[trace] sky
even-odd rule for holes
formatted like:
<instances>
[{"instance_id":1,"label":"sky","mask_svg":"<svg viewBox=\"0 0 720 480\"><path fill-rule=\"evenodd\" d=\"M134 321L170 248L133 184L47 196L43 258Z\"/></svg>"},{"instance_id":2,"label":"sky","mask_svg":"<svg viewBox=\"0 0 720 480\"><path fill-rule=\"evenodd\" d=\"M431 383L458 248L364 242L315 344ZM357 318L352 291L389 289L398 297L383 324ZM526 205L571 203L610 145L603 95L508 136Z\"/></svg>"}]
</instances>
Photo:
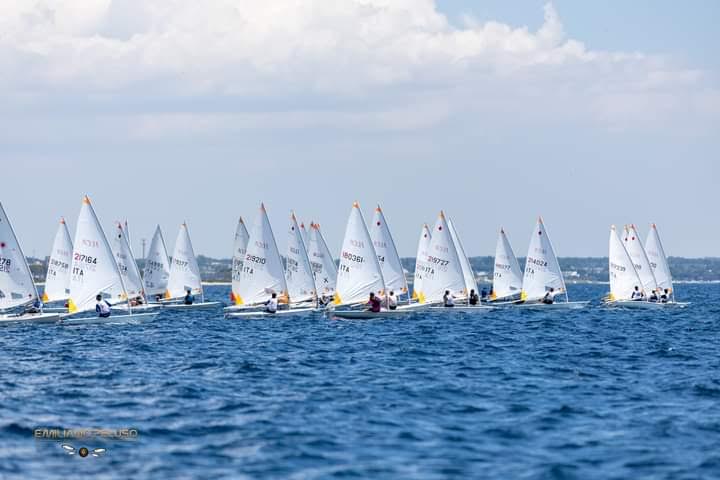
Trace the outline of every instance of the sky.
<instances>
[{"instance_id":1,"label":"sky","mask_svg":"<svg viewBox=\"0 0 720 480\"><path fill-rule=\"evenodd\" d=\"M253 223L261 201L265 202L280 250L284 251L291 208L301 220L319 222L332 251L339 252L351 204L359 200L368 222L378 202L383 208L401 256L414 256L422 223L434 223L441 208L454 220L468 255L493 255L499 227L504 227L518 256L524 256L537 216L542 215L558 256L607 256L609 225L637 224L643 234L656 222L668 254L687 257L720 256L720 220L717 215L720 141L720 30L720 3L711 0L610 2L463 0L205 0L34 0L0 1L0 197L27 255L47 256L61 215L73 230L84 193L89 195L106 232L115 220L128 219L135 252L140 255L140 238L149 239L159 223L172 250L180 222L187 221L196 253L229 258L238 215Z\"/></svg>"}]
</instances>

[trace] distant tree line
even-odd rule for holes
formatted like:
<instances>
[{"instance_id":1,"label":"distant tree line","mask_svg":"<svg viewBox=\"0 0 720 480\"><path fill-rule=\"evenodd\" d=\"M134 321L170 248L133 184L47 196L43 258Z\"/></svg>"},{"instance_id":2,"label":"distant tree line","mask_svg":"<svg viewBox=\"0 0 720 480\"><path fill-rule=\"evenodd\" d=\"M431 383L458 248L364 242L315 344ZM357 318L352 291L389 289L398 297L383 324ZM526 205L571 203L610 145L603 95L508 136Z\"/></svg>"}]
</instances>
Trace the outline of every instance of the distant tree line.
<instances>
[{"instance_id":1,"label":"distant tree line","mask_svg":"<svg viewBox=\"0 0 720 480\"><path fill-rule=\"evenodd\" d=\"M669 262L673 278L680 281L720 281L720 257L693 258L670 257ZM608 257L560 257L559 262L568 282L576 281L583 282L608 282ZM202 278L206 281L229 282L231 278L231 259L216 259L199 254L198 259ZM472 266L480 281L490 283L492 279L494 259L490 256L470 257ZM28 262L36 281L44 281L48 259L28 258ZM414 270L415 258L402 258L403 266L410 276ZM142 271L144 260L137 260ZM525 259L519 258L521 268L523 268Z\"/></svg>"}]
</instances>

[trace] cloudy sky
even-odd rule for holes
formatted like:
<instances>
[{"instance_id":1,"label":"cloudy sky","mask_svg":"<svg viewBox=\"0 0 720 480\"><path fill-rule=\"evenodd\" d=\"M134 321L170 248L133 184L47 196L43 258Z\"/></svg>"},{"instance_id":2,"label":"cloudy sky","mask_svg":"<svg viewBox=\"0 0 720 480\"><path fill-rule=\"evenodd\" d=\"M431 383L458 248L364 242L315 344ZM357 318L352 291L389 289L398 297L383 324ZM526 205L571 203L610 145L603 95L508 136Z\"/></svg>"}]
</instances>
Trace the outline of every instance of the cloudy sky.
<instances>
[{"instance_id":1,"label":"cloudy sky","mask_svg":"<svg viewBox=\"0 0 720 480\"><path fill-rule=\"evenodd\" d=\"M368 218L377 202L383 205L401 255L414 255L422 222L433 222L442 208L454 219L470 255L493 254L498 227L504 226L518 255L524 255L536 216L542 214L559 255L606 255L609 224L657 222L669 254L688 256L720 256L720 221L717 217L720 145L719 3L713 0L624 2L422 0L3 0L0 4L0 197L28 254L47 255L60 215L74 227L83 194L89 194L106 229L117 219L128 218L137 253L140 237L150 237L156 222L162 226L171 249L180 221L188 221L197 253L229 257L237 216L253 221L260 201L265 201L281 249L285 250L288 213L293 208L301 219L320 221L331 249L338 251L352 202L359 200Z\"/></svg>"}]
</instances>

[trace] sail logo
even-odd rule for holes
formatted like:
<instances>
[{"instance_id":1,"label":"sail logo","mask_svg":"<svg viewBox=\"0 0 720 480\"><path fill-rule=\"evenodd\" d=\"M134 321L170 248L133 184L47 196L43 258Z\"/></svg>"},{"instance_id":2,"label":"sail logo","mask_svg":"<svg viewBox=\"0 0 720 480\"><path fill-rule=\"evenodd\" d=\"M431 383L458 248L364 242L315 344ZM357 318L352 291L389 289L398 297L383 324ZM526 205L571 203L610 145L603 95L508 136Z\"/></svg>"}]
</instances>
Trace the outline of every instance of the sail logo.
<instances>
[{"instance_id":1,"label":"sail logo","mask_svg":"<svg viewBox=\"0 0 720 480\"><path fill-rule=\"evenodd\" d=\"M87 247L94 248L99 248L99 241L97 240L86 239L82 239L81 244Z\"/></svg>"},{"instance_id":2,"label":"sail logo","mask_svg":"<svg viewBox=\"0 0 720 480\"><path fill-rule=\"evenodd\" d=\"M350 239L350 244L355 247L358 248L364 249L365 247L364 242L361 240Z\"/></svg>"},{"instance_id":3,"label":"sail logo","mask_svg":"<svg viewBox=\"0 0 720 480\"><path fill-rule=\"evenodd\" d=\"M267 250L269 247L267 242L261 241L256 240L254 243L256 247Z\"/></svg>"}]
</instances>

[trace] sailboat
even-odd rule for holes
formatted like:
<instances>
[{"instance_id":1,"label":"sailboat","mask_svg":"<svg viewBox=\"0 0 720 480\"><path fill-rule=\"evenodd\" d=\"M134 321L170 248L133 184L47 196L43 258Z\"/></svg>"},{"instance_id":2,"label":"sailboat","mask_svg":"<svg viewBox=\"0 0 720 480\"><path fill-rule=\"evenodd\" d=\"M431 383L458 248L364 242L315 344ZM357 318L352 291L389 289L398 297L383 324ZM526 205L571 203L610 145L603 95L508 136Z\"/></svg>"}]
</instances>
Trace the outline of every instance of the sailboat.
<instances>
[{"instance_id":1,"label":"sailboat","mask_svg":"<svg viewBox=\"0 0 720 480\"><path fill-rule=\"evenodd\" d=\"M249 234L242 217L240 217L236 228L234 239L232 262L232 279L230 298L232 306L238 304L235 299L240 300L239 294L244 260L247 252L247 248L249 240Z\"/></svg>"},{"instance_id":2,"label":"sailboat","mask_svg":"<svg viewBox=\"0 0 720 480\"><path fill-rule=\"evenodd\" d=\"M183 223L179 229L172 258L168 283L162 308L171 309L197 309L214 308L222 304L218 302L205 302L199 266L194 251L189 234L187 224ZM193 296L199 295L202 300L198 303L194 302L189 305L182 303L183 298L188 290Z\"/></svg>"},{"instance_id":3,"label":"sailboat","mask_svg":"<svg viewBox=\"0 0 720 480\"><path fill-rule=\"evenodd\" d=\"M645 249L659 289L669 295L669 302L663 305L671 305L686 306L690 303L677 302L675 298L675 293L671 273L666 255L655 224L653 223L648 234L645 245Z\"/></svg>"},{"instance_id":4,"label":"sailboat","mask_svg":"<svg viewBox=\"0 0 720 480\"><path fill-rule=\"evenodd\" d=\"M158 313L139 313L133 312L123 278L110 245L91 204L89 197L85 196L83 200L77 223L75 238L73 244L73 255L71 268L70 291L68 302L68 311L71 317L62 319L63 323L112 322L130 320L144 320L153 318ZM82 316L86 312L95 312L96 295L101 295L104 300L113 305L121 303L128 304L129 313L105 318Z\"/></svg>"},{"instance_id":5,"label":"sailboat","mask_svg":"<svg viewBox=\"0 0 720 480\"><path fill-rule=\"evenodd\" d=\"M393 291L400 301L404 297L409 301L409 292L407 282L402 264L386 220L379 204L375 210L374 217L370 229L370 235L381 269L385 284L385 288L389 292Z\"/></svg>"},{"instance_id":6,"label":"sailboat","mask_svg":"<svg viewBox=\"0 0 720 480\"><path fill-rule=\"evenodd\" d=\"M368 302L370 293L383 297L387 290L380 263L358 202L354 202L348 220L341 252L334 300L333 313L335 317L350 319L369 319L379 317L398 316L406 314L410 311L401 309L391 310L383 309L379 312L371 312L361 308Z\"/></svg>"},{"instance_id":7,"label":"sailboat","mask_svg":"<svg viewBox=\"0 0 720 480\"><path fill-rule=\"evenodd\" d=\"M112 249L114 253L119 270L122 276L126 292L130 300L129 303L134 311L147 310L161 307L159 304L148 304L145 291L145 287L142 276L133 254L124 228L122 223L117 222L115 232L112 241ZM113 307L120 310L128 310L129 305L124 303Z\"/></svg>"},{"instance_id":8,"label":"sailboat","mask_svg":"<svg viewBox=\"0 0 720 480\"><path fill-rule=\"evenodd\" d=\"M167 289L170 272L170 263L167 252L166 246L160 226L157 224L145 261L143 276L146 296L150 299L156 302L160 302L164 296Z\"/></svg>"},{"instance_id":9,"label":"sailboat","mask_svg":"<svg viewBox=\"0 0 720 480\"><path fill-rule=\"evenodd\" d=\"M552 245L544 225L542 218L539 218L533 232L527 254L521 296L523 303L517 306L527 308L583 308L590 302L570 302L568 297L564 279ZM565 301L548 304L541 303L543 298L550 290L555 296L562 295Z\"/></svg>"},{"instance_id":10,"label":"sailboat","mask_svg":"<svg viewBox=\"0 0 720 480\"><path fill-rule=\"evenodd\" d=\"M42 312L41 310L36 313L26 313L25 308L36 302L39 297L31 272L14 231L1 203L0 205L0 324L19 322L53 322L59 320L59 314Z\"/></svg>"},{"instance_id":11,"label":"sailboat","mask_svg":"<svg viewBox=\"0 0 720 480\"><path fill-rule=\"evenodd\" d=\"M626 225L624 229L624 245L633 263L641 282L639 286L640 290L644 292L647 297L651 292L656 291L658 287L650 262L634 225Z\"/></svg>"},{"instance_id":12,"label":"sailboat","mask_svg":"<svg viewBox=\"0 0 720 480\"><path fill-rule=\"evenodd\" d=\"M53 302L64 302L69 298L70 268L73 247L71 238L64 218L61 218L54 240L48 264L44 289L42 297L42 301L47 304Z\"/></svg>"},{"instance_id":13,"label":"sailboat","mask_svg":"<svg viewBox=\"0 0 720 480\"><path fill-rule=\"evenodd\" d=\"M430 244L431 242L431 233L427 224L424 224L421 230L416 257L416 260L413 283L413 290L412 299L418 302L424 303L424 299L421 292L422 292L425 275L432 270L432 266L428 261Z\"/></svg>"},{"instance_id":14,"label":"sailboat","mask_svg":"<svg viewBox=\"0 0 720 480\"><path fill-rule=\"evenodd\" d=\"M308 234L308 241L306 244L307 252L315 281L318 298L323 303L327 303L326 300L335 296L334 295L337 279L337 267L329 250L323 236L318 223L311 222Z\"/></svg>"},{"instance_id":15,"label":"sailboat","mask_svg":"<svg viewBox=\"0 0 720 480\"><path fill-rule=\"evenodd\" d=\"M312 267L309 260L304 240L303 241L302 232L297 222L294 212L291 212L290 222L288 230L288 246L286 258L286 262L285 275L289 298L291 302L291 308L294 306L303 306L308 307L310 302L315 303L317 299L315 280Z\"/></svg>"},{"instance_id":16,"label":"sailboat","mask_svg":"<svg viewBox=\"0 0 720 480\"><path fill-rule=\"evenodd\" d=\"M494 265L494 272L492 292L490 296L490 301L502 303L519 299L522 288L523 275L518 261L513 251L504 229L501 227L497 240Z\"/></svg>"},{"instance_id":17,"label":"sailboat","mask_svg":"<svg viewBox=\"0 0 720 480\"><path fill-rule=\"evenodd\" d=\"M474 273L459 236L451 219L449 217L447 223L451 237L459 258L464 280L466 294L465 299L468 300L470 293L478 293L478 288Z\"/></svg>"},{"instance_id":18,"label":"sailboat","mask_svg":"<svg viewBox=\"0 0 720 480\"><path fill-rule=\"evenodd\" d=\"M285 273L282 262L265 206L261 204L259 213L251 229L240 280L234 295L235 306L225 308L225 316L233 318L265 317L299 313L288 308L290 301ZM264 306L271 297L274 293L278 301L278 310L274 313L266 312Z\"/></svg>"}]
</instances>

